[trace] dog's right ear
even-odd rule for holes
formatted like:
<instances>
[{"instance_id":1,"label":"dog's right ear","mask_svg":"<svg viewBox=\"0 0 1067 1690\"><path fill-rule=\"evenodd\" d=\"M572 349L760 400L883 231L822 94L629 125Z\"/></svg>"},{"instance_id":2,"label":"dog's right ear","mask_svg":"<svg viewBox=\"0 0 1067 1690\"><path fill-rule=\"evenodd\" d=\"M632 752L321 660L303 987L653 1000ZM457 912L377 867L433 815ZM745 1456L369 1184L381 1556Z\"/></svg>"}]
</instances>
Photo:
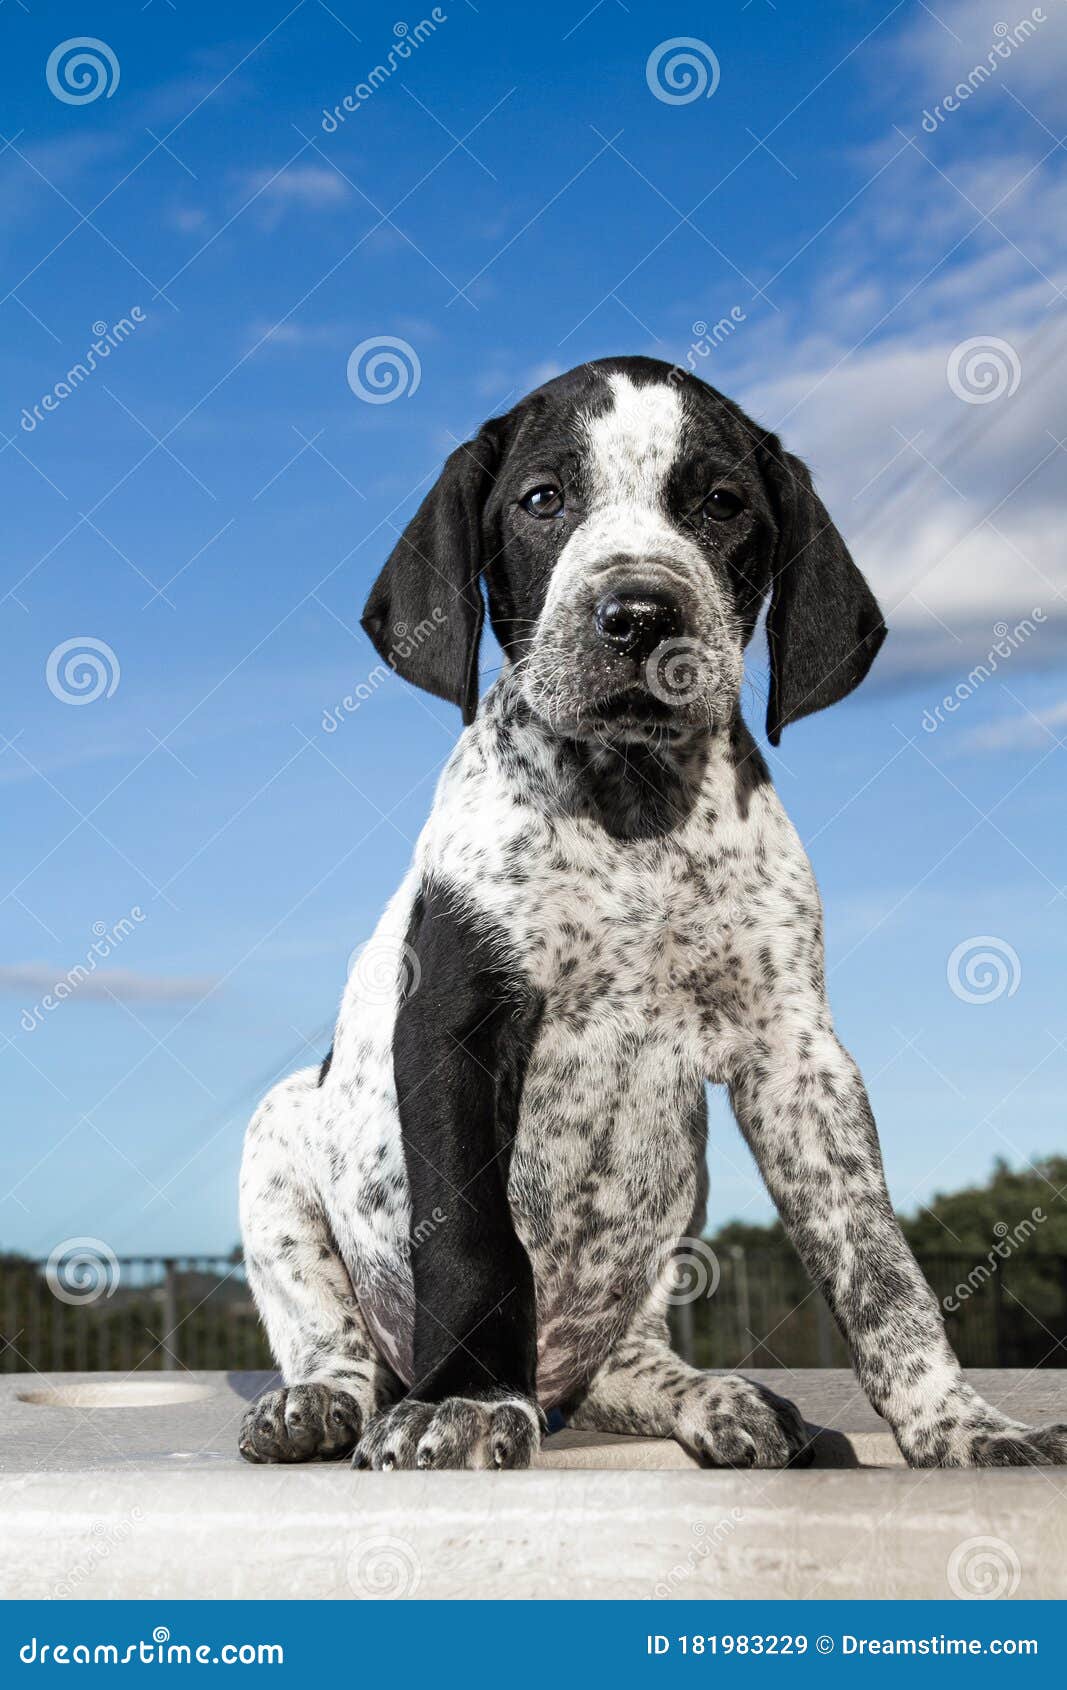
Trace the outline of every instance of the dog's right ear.
<instances>
[{"instance_id":1,"label":"dog's right ear","mask_svg":"<svg viewBox=\"0 0 1067 1690\"><path fill-rule=\"evenodd\" d=\"M880 607L814 488L809 470L800 460L782 449L776 435L765 435L762 444L770 456L771 483L778 508L779 529L767 622L770 669L767 730L770 743L777 747L784 726L845 697L864 679L887 633Z\"/></svg>"},{"instance_id":2,"label":"dog's right ear","mask_svg":"<svg viewBox=\"0 0 1067 1690\"><path fill-rule=\"evenodd\" d=\"M460 707L465 725L473 721L478 701L478 652L485 611L480 579L483 560L482 509L499 461L500 435L495 423L487 423L475 439L460 446L449 456L438 479L407 526L372 587L360 622L381 656L404 679Z\"/></svg>"}]
</instances>

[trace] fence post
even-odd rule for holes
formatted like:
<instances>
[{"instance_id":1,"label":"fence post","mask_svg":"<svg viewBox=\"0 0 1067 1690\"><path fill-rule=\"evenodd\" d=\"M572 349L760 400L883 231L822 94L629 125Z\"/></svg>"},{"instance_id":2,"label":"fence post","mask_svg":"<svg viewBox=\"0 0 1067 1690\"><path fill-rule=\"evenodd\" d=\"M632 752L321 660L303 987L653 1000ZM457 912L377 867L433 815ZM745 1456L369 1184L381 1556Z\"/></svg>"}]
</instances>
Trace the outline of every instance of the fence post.
<instances>
[{"instance_id":1,"label":"fence post","mask_svg":"<svg viewBox=\"0 0 1067 1690\"><path fill-rule=\"evenodd\" d=\"M827 1368L834 1366L834 1323L828 1306L822 1294L816 1291L817 1366Z\"/></svg>"},{"instance_id":2,"label":"fence post","mask_svg":"<svg viewBox=\"0 0 1067 1690\"><path fill-rule=\"evenodd\" d=\"M171 1366L177 1367L181 1365L179 1350L176 1264L172 1258L164 1261L163 1302L163 1325L162 1346L164 1355Z\"/></svg>"},{"instance_id":3,"label":"fence post","mask_svg":"<svg viewBox=\"0 0 1067 1690\"><path fill-rule=\"evenodd\" d=\"M751 1319L747 1254L744 1246L734 1245L730 1252L734 1264L735 1316L737 1323L737 1347L735 1355L729 1358L728 1365L737 1365L748 1352L748 1340L751 1335Z\"/></svg>"},{"instance_id":4,"label":"fence post","mask_svg":"<svg viewBox=\"0 0 1067 1690\"><path fill-rule=\"evenodd\" d=\"M1003 1273L1004 1263L1000 1262L992 1275L993 1293L994 1342L997 1367L1006 1367L1012 1365L1014 1358L1009 1356L1010 1345L1006 1342L1006 1336L1004 1318L1003 1295L1005 1287Z\"/></svg>"},{"instance_id":5,"label":"fence post","mask_svg":"<svg viewBox=\"0 0 1067 1690\"><path fill-rule=\"evenodd\" d=\"M694 1361L694 1325L692 1303L682 1302L675 1306L675 1331L678 1353L683 1361L691 1365Z\"/></svg>"}]
</instances>

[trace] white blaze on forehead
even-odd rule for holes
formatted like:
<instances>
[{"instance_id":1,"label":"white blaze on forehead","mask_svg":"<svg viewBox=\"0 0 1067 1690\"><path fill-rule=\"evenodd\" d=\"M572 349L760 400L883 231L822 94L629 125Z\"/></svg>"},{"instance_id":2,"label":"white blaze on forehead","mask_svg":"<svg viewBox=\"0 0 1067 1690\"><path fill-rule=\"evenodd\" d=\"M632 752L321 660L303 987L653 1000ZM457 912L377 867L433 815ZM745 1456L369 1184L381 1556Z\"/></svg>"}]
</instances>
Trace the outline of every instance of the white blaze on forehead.
<instances>
[{"instance_id":1,"label":"white blaze on forehead","mask_svg":"<svg viewBox=\"0 0 1067 1690\"><path fill-rule=\"evenodd\" d=\"M664 383L637 385L622 373L608 377L613 399L606 411L583 420L589 451L587 470L592 508L618 504L661 510L666 479L681 450L683 420L682 403L676 390Z\"/></svg>"},{"instance_id":2,"label":"white blaze on forehead","mask_svg":"<svg viewBox=\"0 0 1067 1690\"><path fill-rule=\"evenodd\" d=\"M676 391L664 383L638 385L621 373L609 377L610 395L607 407L598 414L586 413L580 424L584 439L584 484L587 495L585 513L564 546L553 571L540 620L541 628L551 626L559 613L584 613L583 603L604 567L625 558L645 566L670 564L678 575L688 575L695 590L710 591L708 572L694 540L681 532L669 514L665 495L668 478L681 453L684 421L682 402Z\"/></svg>"}]
</instances>

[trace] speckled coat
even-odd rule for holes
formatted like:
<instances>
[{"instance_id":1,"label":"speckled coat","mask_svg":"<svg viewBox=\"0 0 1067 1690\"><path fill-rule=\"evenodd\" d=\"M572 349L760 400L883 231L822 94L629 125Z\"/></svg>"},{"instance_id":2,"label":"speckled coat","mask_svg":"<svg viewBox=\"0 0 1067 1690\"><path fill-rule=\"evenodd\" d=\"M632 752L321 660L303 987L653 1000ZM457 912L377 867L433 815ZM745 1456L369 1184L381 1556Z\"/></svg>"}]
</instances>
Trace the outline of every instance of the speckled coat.
<instances>
[{"instance_id":1,"label":"speckled coat","mask_svg":"<svg viewBox=\"0 0 1067 1690\"><path fill-rule=\"evenodd\" d=\"M475 493L441 492L385 573L392 624L427 610L396 575L417 557L450 579L464 618L480 616L441 536L474 517L485 549L512 571L487 569L490 610L508 662L475 714L469 656L408 677L464 704L470 720L446 769L409 871L351 972L328 1064L296 1074L266 1097L249 1128L240 1189L248 1273L286 1384L249 1411L240 1446L252 1461L355 1454L361 1466L518 1466L533 1458L548 1409L560 1405L576 1426L674 1436L710 1463L771 1466L808 1460L807 1430L794 1407L747 1379L692 1370L671 1352L665 1318L677 1251L699 1235L705 1204L705 1082L727 1086L739 1124L798 1249L846 1336L861 1383L916 1465L1064 1460L1064 1428L1028 1433L978 1400L962 1380L934 1300L901 1235L887 1193L873 1120L857 1069L837 1040L825 997L820 904L810 866L739 712L740 655L767 587L777 596L784 496L753 443L755 427L721 399L709 422L705 389L644 360L615 360L552 383L488 450L473 451ZM589 613L634 557L672 583L683 630L699 654L682 699L644 713L644 681L626 669L606 689ZM874 652L849 667L820 624L806 654L797 610L772 601L773 729L850 689ZM688 490L679 463L729 457L753 520L725 540L687 527ZM566 460L558 475L574 525L541 539L505 495ZM878 646L866 594L844 638ZM847 669L827 682L818 663Z\"/></svg>"}]
</instances>

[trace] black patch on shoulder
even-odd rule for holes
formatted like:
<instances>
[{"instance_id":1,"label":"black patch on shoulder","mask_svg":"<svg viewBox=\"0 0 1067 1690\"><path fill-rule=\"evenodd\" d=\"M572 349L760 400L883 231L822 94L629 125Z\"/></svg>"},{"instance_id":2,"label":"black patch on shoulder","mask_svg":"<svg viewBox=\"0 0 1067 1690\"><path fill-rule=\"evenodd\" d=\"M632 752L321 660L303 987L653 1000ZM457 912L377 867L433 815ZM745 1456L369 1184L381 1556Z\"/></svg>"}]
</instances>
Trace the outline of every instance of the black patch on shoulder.
<instances>
[{"instance_id":1,"label":"black patch on shoulder","mask_svg":"<svg viewBox=\"0 0 1067 1690\"><path fill-rule=\"evenodd\" d=\"M334 1051L332 1043L330 1049L321 1064L317 1083L320 1088L323 1085L331 1067Z\"/></svg>"}]
</instances>

